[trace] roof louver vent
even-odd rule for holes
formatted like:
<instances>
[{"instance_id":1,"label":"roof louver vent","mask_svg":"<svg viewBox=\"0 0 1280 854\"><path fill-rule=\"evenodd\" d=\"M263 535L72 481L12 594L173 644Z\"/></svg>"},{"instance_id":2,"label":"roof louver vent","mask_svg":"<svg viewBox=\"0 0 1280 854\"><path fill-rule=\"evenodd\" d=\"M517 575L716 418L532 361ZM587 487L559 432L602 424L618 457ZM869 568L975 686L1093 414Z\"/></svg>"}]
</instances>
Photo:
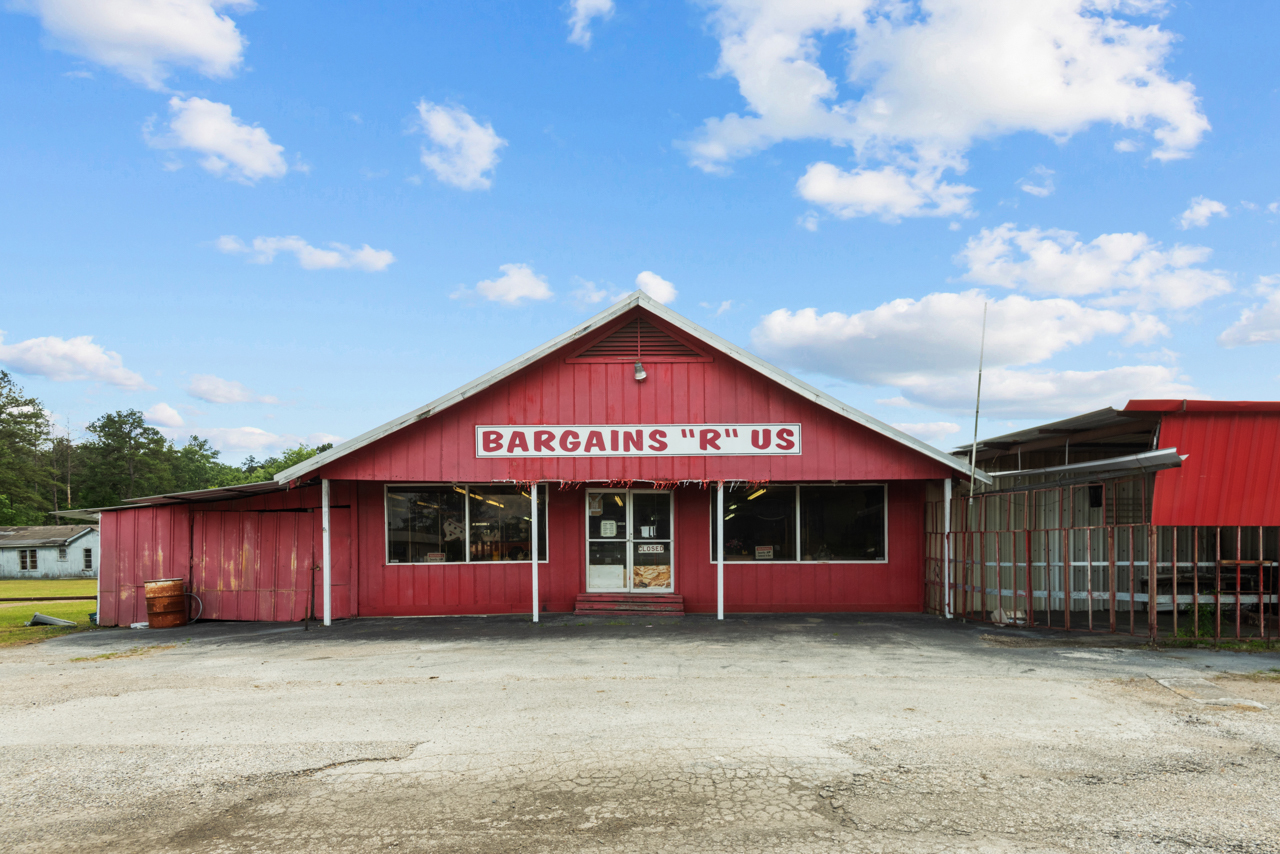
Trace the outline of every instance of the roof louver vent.
<instances>
[{"instance_id":1,"label":"roof louver vent","mask_svg":"<svg viewBox=\"0 0 1280 854\"><path fill-rule=\"evenodd\" d=\"M704 355L673 336L644 319L636 319L615 330L592 344L576 355L575 359L606 361L680 361L705 359Z\"/></svg>"}]
</instances>

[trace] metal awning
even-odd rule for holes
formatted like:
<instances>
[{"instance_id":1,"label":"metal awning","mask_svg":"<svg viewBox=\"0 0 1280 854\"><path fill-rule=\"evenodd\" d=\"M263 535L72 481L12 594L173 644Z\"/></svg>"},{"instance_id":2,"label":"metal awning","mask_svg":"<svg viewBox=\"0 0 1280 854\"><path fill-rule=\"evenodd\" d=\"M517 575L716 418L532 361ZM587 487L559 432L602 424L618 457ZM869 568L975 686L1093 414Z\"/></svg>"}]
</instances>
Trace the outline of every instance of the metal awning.
<instances>
[{"instance_id":1,"label":"metal awning","mask_svg":"<svg viewBox=\"0 0 1280 854\"><path fill-rule=\"evenodd\" d=\"M1109 473L1151 472L1180 467L1185 457L1178 454L1175 448L1164 448L1142 453L1065 465L1006 472L995 472L991 475L998 479L1032 476L1046 476L1059 475L1065 477L1077 475Z\"/></svg>"}]
</instances>

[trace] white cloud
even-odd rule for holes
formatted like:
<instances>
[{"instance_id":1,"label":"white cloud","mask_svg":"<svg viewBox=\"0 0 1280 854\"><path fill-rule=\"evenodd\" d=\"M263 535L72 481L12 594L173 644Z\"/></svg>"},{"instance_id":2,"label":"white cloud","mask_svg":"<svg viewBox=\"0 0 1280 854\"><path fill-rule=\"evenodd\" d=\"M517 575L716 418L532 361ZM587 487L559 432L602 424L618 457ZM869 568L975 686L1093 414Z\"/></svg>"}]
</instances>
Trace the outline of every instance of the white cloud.
<instances>
[{"instance_id":1,"label":"white cloud","mask_svg":"<svg viewBox=\"0 0 1280 854\"><path fill-rule=\"evenodd\" d=\"M150 124L143 130L149 144L160 149L188 149L205 155L200 163L207 171L247 184L252 184L264 177L281 178L289 169L282 154L283 146L273 143L264 128L244 124L232 114L230 106L196 97L184 99L175 96L168 101L171 113L168 134L152 137Z\"/></svg>"},{"instance_id":2,"label":"white cloud","mask_svg":"<svg viewBox=\"0 0 1280 854\"><path fill-rule=\"evenodd\" d=\"M163 427L174 428L182 427L185 422L181 415L172 407L165 403L161 402L144 411L144 415L149 423Z\"/></svg>"},{"instance_id":3,"label":"white cloud","mask_svg":"<svg viewBox=\"0 0 1280 854\"><path fill-rule=\"evenodd\" d=\"M1031 300L1018 294L993 300L977 290L963 293L935 293L918 300L900 299L854 314L780 309L764 317L751 336L757 351L783 365L868 385L896 387L901 393L901 403L923 405L946 410L962 410L973 407L984 301L988 305L983 396L985 410L1035 417L1045 413L1077 411L1092 404L1158 392L1192 393L1173 369L1149 366L1125 367L1093 372L1063 371L1030 368L1065 350L1105 335L1152 334L1147 317L1087 307L1066 299Z\"/></svg>"},{"instance_id":4,"label":"white cloud","mask_svg":"<svg viewBox=\"0 0 1280 854\"><path fill-rule=\"evenodd\" d=\"M593 19L598 18L605 21L612 16L615 10L613 0L570 0L569 5L570 16L568 22L571 29L568 41L586 48L590 46L592 34L590 29Z\"/></svg>"},{"instance_id":5,"label":"white cloud","mask_svg":"<svg viewBox=\"0 0 1280 854\"><path fill-rule=\"evenodd\" d=\"M895 428L933 445L942 446L948 436L960 431L960 426L952 422L939 421L935 422L897 423L890 424Z\"/></svg>"},{"instance_id":6,"label":"white cloud","mask_svg":"<svg viewBox=\"0 0 1280 854\"><path fill-rule=\"evenodd\" d=\"M245 427L229 428L199 428L194 431L201 437L209 440L215 449L222 451L247 451L251 452L276 451L304 444L313 447L327 443L337 443L342 441L341 437L325 433L314 433L304 436L293 434L277 434L254 427ZM176 430L166 430L167 434L176 434Z\"/></svg>"},{"instance_id":7,"label":"white cloud","mask_svg":"<svg viewBox=\"0 0 1280 854\"><path fill-rule=\"evenodd\" d=\"M636 286L658 302L665 305L674 301L678 293L674 285L651 271L644 271L636 276Z\"/></svg>"},{"instance_id":8,"label":"white cloud","mask_svg":"<svg viewBox=\"0 0 1280 854\"><path fill-rule=\"evenodd\" d=\"M1262 276L1254 286L1255 293L1264 298L1262 302L1243 310L1238 321L1222 332L1218 338L1218 343L1225 347L1232 348L1245 345L1280 341L1280 275Z\"/></svg>"},{"instance_id":9,"label":"white cloud","mask_svg":"<svg viewBox=\"0 0 1280 854\"><path fill-rule=\"evenodd\" d=\"M80 0L16 0L16 9L38 16L53 46L110 68L149 88L161 90L174 67L189 67L208 77L221 78L231 76L242 63L245 41L232 20L221 10L247 12L256 6L252 0Z\"/></svg>"},{"instance_id":10,"label":"white cloud","mask_svg":"<svg viewBox=\"0 0 1280 854\"><path fill-rule=\"evenodd\" d=\"M204 401L219 404L252 402L273 404L279 401L273 396L259 395L240 382L222 379L213 375L193 375L186 389L188 394Z\"/></svg>"},{"instance_id":11,"label":"white cloud","mask_svg":"<svg viewBox=\"0 0 1280 854\"><path fill-rule=\"evenodd\" d=\"M1112 406L1120 408L1129 400L1146 398L1161 399L1198 398L1205 396L1188 383L1175 367L1141 365L1119 367L1093 371L1019 370L1000 368L984 371L982 391L982 409L984 414L1018 418L1065 416ZM939 409L971 412L975 401L976 376L966 385L951 378L920 376L903 385L903 391L913 398Z\"/></svg>"},{"instance_id":12,"label":"white cloud","mask_svg":"<svg viewBox=\"0 0 1280 854\"><path fill-rule=\"evenodd\" d=\"M625 293L619 291L611 285L606 289L597 286L594 282L578 279L581 286L570 293L570 296L577 305L582 308L588 308L606 302L613 303L624 297Z\"/></svg>"},{"instance_id":13,"label":"white cloud","mask_svg":"<svg viewBox=\"0 0 1280 854\"><path fill-rule=\"evenodd\" d=\"M852 148L860 172L925 173L929 184L945 187L939 179L943 170L962 168L964 154L975 141L1028 131L1061 141L1100 122L1154 134L1158 147L1152 156L1164 160L1186 157L1209 128L1190 82L1172 80L1163 67L1175 37L1155 23L1129 20L1134 14L1163 12L1165 0L1139 3L1108 0L713 0L709 19L720 46L718 73L735 79L747 110L709 119L685 146L694 165L712 172L724 172L730 162L786 140L816 139ZM830 72L822 64L823 45L838 44L841 56L828 64L844 63L843 73ZM883 215L882 206L854 204L845 210ZM909 216L931 212L931 205L908 205ZM958 186L944 196L951 205L964 194Z\"/></svg>"},{"instance_id":14,"label":"white cloud","mask_svg":"<svg viewBox=\"0 0 1280 854\"><path fill-rule=\"evenodd\" d=\"M1177 245L1167 250L1143 233L1104 234L1085 244L1078 240L1075 233L1054 229L1018 230L1014 224L1008 223L973 236L956 258L969 267L963 277L971 282L1052 295L1093 298L1097 304L1108 306L1133 305L1143 308L1185 309L1232 290L1230 282L1223 272L1206 270L1196 266L1207 261L1213 251L1206 247Z\"/></svg>"},{"instance_id":15,"label":"white cloud","mask_svg":"<svg viewBox=\"0 0 1280 854\"><path fill-rule=\"evenodd\" d=\"M550 289L544 276L537 275L527 264L503 264L498 268L504 274L496 279L479 281L474 289L459 287L450 297L457 298L477 295L489 301L500 302L509 305L517 305L526 300L550 300L554 295ZM587 283L593 291L595 286Z\"/></svg>"},{"instance_id":16,"label":"white cloud","mask_svg":"<svg viewBox=\"0 0 1280 854\"><path fill-rule=\"evenodd\" d=\"M819 225L819 216L816 211L810 210L797 219L797 224L811 232L817 232Z\"/></svg>"},{"instance_id":17,"label":"white cloud","mask_svg":"<svg viewBox=\"0 0 1280 854\"><path fill-rule=\"evenodd\" d=\"M93 343L92 336L81 336L65 340L52 336L29 339L15 344L3 344L3 332L0 332L0 364L20 374L40 376L57 382L86 380L102 382L128 390L151 389L142 376L124 367L120 354L105 350L101 345Z\"/></svg>"},{"instance_id":18,"label":"white cloud","mask_svg":"<svg viewBox=\"0 0 1280 854\"><path fill-rule=\"evenodd\" d=\"M1052 194L1055 189L1053 177L1055 171L1041 165L1034 168L1031 174L1024 178L1018 183L1019 189L1032 195L1043 198Z\"/></svg>"},{"instance_id":19,"label":"white cloud","mask_svg":"<svg viewBox=\"0 0 1280 854\"><path fill-rule=\"evenodd\" d=\"M1117 152L1126 153L1134 152L1140 149L1141 145L1138 141L1131 139L1121 139L1114 144L1114 148Z\"/></svg>"},{"instance_id":20,"label":"white cloud","mask_svg":"<svg viewBox=\"0 0 1280 854\"><path fill-rule=\"evenodd\" d=\"M892 223L903 217L964 215L970 211L969 198L975 188L957 184L949 184L940 180L942 168L905 170L892 165L876 169L855 169L847 172L829 163L820 161L810 165L797 184L797 192L807 201L820 205L841 218L874 215Z\"/></svg>"},{"instance_id":21,"label":"white cloud","mask_svg":"<svg viewBox=\"0 0 1280 854\"><path fill-rule=\"evenodd\" d=\"M489 189L492 182L492 173L499 160L497 152L509 143L497 135L490 124L480 125L464 108L438 105L423 99L417 105L419 119L416 129L425 134L432 143L431 147L422 147L421 162L431 170L441 182L466 190Z\"/></svg>"},{"instance_id":22,"label":"white cloud","mask_svg":"<svg viewBox=\"0 0 1280 854\"><path fill-rule=\"evenodd\" d=\"M1225 217L1229 215L1226 206L1220 202L1209 199L1203 196L1199 196L1192 199L1187 210L1183 212L1180 218L1178 227L1184 231L1192 227L1206 227L1211 217L1216 215Z\"/></svg>"},{"instance_id":23,"label":"white cloud","mask_svg":"<svg viewBox=\"0 0 1280 854\"><path fill-rule=\"evenodd\" d=\"M384 271L396 259L390 251L373 249L367 243L357 250L340 243L329 243L327 249L316 248L297 236L273 237L258 237L248 246L236 236L224 235L214 243L220 251L230 254L252 253L251 262L266 264L271 263L279 252L289 252L295 255L301 267L308 270L333 269L355 269L367 271Z\"/></svg>"}]
</instances>

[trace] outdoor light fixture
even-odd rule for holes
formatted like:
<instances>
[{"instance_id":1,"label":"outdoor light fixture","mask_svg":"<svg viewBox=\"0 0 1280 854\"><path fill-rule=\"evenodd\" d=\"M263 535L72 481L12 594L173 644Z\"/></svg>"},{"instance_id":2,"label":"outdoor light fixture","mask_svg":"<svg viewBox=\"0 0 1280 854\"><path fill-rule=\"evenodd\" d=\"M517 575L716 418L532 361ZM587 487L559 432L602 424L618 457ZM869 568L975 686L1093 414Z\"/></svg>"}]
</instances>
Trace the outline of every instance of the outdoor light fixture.
<instances>
[{"instance_id":1,"label":"outdoor light fixture","mask_svg":"<svg viewBox=\"0 0 1280 854\"><path fill-rule=\"evenodd\" d=\"M635 380L638 382L645 380L647 376L647 374L641 362L638 359L635 363Z\"/></svg>"}]
</instances>

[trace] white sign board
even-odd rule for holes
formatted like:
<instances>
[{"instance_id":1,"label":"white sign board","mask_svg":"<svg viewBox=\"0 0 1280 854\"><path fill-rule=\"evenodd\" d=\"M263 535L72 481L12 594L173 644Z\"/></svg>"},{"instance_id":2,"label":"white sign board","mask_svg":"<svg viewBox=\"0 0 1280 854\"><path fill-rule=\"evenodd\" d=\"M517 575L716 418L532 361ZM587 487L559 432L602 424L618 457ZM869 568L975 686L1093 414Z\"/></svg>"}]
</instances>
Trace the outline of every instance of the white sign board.
<instances>
[{"instance_id":1,"label":"white sign board","mask_svg":"<svg viewBox=\"0 0 1280 854\"><path fill-rule=\"evenodd\" d=\"M799 455L801 451L801 426L797 424L653 424L648 425L498 426L476 426L476 452L479 457L725 456L776 455Z\"/></svg>"}]
</instances>

